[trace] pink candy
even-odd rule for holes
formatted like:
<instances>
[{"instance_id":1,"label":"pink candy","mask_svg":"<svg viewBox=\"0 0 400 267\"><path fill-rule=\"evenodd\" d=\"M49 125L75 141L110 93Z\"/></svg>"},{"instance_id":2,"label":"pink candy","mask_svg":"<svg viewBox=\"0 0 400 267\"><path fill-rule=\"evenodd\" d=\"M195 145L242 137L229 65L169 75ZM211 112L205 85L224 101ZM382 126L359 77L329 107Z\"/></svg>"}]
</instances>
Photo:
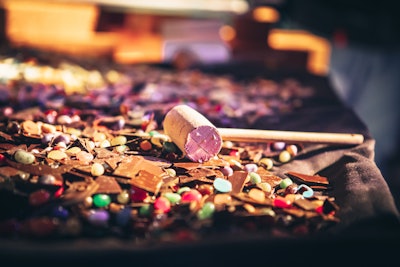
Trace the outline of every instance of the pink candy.
<instances>
[{"instance_id":1,"label":"pink candy","mask_svg":"<svg viewBox=\"0 0 400 267\"><path fill-rule=\"evenodd\" d=\"M185 202L200 201L202 197L202 195L198 190L192 189L188 191L183 193L181 198L181 202L183 203Z\"/></svg>"},{"instance_id":2,"label":"pink candy","mask_svg":"<svg viewBox=\"0 0 400 267\"><path fill-rule=\"evenodd\" d=\"M157 212L158 211L165 213L169 212L171 209L171 204L169 200L165 197L161 196L157 198L154 203L154 208Z\"/></svg>"}]
</instances>

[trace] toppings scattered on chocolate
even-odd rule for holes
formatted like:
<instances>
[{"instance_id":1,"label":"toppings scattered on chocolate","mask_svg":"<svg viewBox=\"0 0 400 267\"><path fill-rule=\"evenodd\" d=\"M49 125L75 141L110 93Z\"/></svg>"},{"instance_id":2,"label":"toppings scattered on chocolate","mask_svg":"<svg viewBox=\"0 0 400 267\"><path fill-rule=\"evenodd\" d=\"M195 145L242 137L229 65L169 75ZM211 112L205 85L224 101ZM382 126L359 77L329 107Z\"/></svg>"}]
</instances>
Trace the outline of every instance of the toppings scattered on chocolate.
<instances>
[{"instance_id":1,"label":"toppings scattered on chocolate","mask_svg":"<svg viewBox=\"0 0 400 267\"><path fill-rule=\"evenodd\" d=\"M87 87L85 92L58 95L59 91L47 84L43 85L43 97L37 97L39 108L31 108L21 89L15 110L1 107L0 122L0 194L9 197L13 207L2 213L0 219L0 236L19 237L67 237L108 235L129 237L144 241L164 240L168 241L197 240L219 232L243 233L256 230L273 234L277 231L290 235L305 235L326 229L340 221L336 214L339 208L326 189L330 181L325 177L288 171L287 177L279 177L274 173L279 166L293 160L302 149L302 144L267 143L257 144L222 142L222 146L215 140L219 153L212 151L210 159L193 162L186 157L192 150L184 151L163 131L162 121L166 113L177 103L180 92L188 94L186 100L191 101L215 123L221 125L232 124L240 117L251 119L258 115L291 109L311 93L309 89L300 90L297 81L287 81L282 85L272 81L256 80L249 83L246 95L238 89L239 84L225 77L214 77L197 71L173 80L171 74L157 69L139 68L114 81L112 89L92 90L93 84ZM252 102L256 110L238 110L226 99L226 95ZM155 82L147 82L139 92L131 92L132 86L139 84L145 71L158 77ZM256 101L261 94L270 100L269 107ZM211 99L204 99L204 90L212 91ZM201 94L185 90L194 86L200 89ZM35 80L32 96L38 85ZM191 133L192 127L184 134ZM201 144L196 138L195 145ZM222 87L227 87L230 94Z\"/></svg>"}]
</instances>

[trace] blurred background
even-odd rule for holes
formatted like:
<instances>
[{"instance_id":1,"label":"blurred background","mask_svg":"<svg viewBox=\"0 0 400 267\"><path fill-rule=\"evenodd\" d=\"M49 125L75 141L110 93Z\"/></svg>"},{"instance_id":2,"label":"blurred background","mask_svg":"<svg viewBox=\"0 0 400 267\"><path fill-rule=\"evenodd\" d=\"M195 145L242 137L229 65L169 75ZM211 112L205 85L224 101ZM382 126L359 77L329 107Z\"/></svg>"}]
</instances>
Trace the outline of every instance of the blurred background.
<instances>
[{"instance_id":1,"label":"blurred background","mask_svg":"<svg viewBox=\"0 0 400 267\"><path fill-rule=\"evenodd\" d=\"M15 46L25 46L76 55L109 57L119 63L151 63L171 60L180 51L189 51L202 63L208 64L226 62L233 60L244 60L261 62L270 68L285 69L306 69L315 74L326 74L329 60L329 45L327 41L304 30L288 30L276 27L281 18L278 9L267 5L253 5L245 0L171 0L167 1L103 0L74 0L70 1L54 0L2 0L4 28L2 36Z\"/></svg>"},{"instance_id":2,"label":"blurred background","mask_svg":"<svg viewBox=\"0 0 400 267\"><path fill-rule=\"evenodd\" d=\"M400 62L399 41L400 23L394 1L373 1L261 0L148 0L0 0L0 41L2 46L17 48L29 48L88 58L105 58L120 64L155 63L171 62L178 68L186 68L196 64L208 65L235 62L249 62L270 70L307 72L314 75L327 77L343 103L353 109L367 125L376 141L376 163L391 186L400 188L399 123L400 77Z\"/></svg>"}]
</instances>

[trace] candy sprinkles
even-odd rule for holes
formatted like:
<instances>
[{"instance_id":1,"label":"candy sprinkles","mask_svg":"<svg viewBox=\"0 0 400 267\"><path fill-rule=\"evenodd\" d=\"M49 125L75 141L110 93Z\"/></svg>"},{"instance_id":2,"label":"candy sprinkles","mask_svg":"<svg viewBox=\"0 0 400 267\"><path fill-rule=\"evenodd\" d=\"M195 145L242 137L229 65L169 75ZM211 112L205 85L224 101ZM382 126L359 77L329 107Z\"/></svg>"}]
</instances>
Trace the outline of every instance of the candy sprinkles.
<instances>
[{"instance_id":1,"label":"candy sprinkles","mask_svg":"<svg viewBox=\"0 0 400 267\"><path fill-rule=\"evenodd\" d=\"M199 159L195 150L183 151L178 147L185 148L185 142L193 142L193 138L187 138L191 130L196 129L195 123L190 124L185 131L176 132L174 138L159 129L150 133L133 127L124 127L114 130L79 120L78 124L60 125L55 122L52 137L48 137L44 114L39 109L34 115L37 120L29 122L30 127L21 127L19 131L12 130L27 122L14 119L1 128L1 136L5 141L0 144L1 162L0 166L2 193L7 192L22 205L0 220L0 232L2 236L25 238L53 238L108 235L129 237L146 241L178 241L183 230L195 240L218 234L221 230L220 223L224 225L224 231L240 233L256 230L272 234L305 235L320 231L339 222L336 213L338 209L333 197L324 194L328 188L329 179L321 176L314 177L291 172L285 177L278 177L273 171L294 158L302 149L302 145L269 142L254 147L250 144L218 141L218 150L206 148L215 140L214 136L200 147L202 155ZM215 131L212 135L219 134L210 122L205 122ZM287 153L291 157L282 159L282 152ZM203 143L197 138L196 144ZM7 127L12 122L13 128ZM193 153L189 158L186 153ZM173 140L180 142L179 146Z\"/></svg>"},{"instance_id":2,"label":"candy sprinkles","mask_svg":"<svg viewBox=\"0 0 400 267\"><path fill-rule=\"evenodd\" d=\"M13 107L5 105L10 99L1 99L0 118L0 193L13 207L1 212L0 223L0 237L16 239L50 239L115 236L140 242L191 242L222 234L264 233L273 236L305 236L328 229L341 221L337 216L339 208L330 190L329 177L290 171L282 177L277 175L281 166L296 159L310 140L306 138L289 142L284 140L260 139L260 132L251 132L244 140L242 132L231 134L230 126L248 127L248 122L235 125L237 117L248 118L245 110L235 110L235 106L247 107L246 103L239 104L238 94L246 90L236 90L242 85L226 77L204 74L200 71L172 76L168 71L149 68L137 68L118 75L114 71L113 80L107 80L108 87L102 87L106 82L102 80L85 87L82 78L82 88L67 86L51 81L52 85L22 79L19 91L8 81L0 90L9 90L6 96L18 96ZM313 93L309 87L302 90L300 83L293 80L280 83L255 79L248 84L248 95L242 99L251 102L260 115L290 110ZM335 136L327 143L340 142L349 139ZM164 89L165 94L157 95L155 88ZM23 64L12 60L14 69ZM209 99L205 99L206 91L213 91ZM146 83L143 77L152 77L151 83ZM270 103L257 101L265 96ZM105 105L101 94L110 100ZM74 90L68 94L59 88ZM313 139L322 142L327 139L323 136L319 139ZM278 95L285 91L285 99ZM38 98L38 87L43 93Z\"/></svg>"}]
</instances>

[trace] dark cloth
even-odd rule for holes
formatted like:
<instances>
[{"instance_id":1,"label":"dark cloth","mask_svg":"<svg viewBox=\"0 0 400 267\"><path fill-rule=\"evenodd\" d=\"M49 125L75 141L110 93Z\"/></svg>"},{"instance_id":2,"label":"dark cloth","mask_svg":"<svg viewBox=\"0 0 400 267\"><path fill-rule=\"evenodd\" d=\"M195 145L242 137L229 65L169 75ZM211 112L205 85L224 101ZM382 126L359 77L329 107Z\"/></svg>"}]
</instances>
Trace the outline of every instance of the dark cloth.
<instances>
[{"instance_id":1,"label":"dark cloth","mask_svg":"<svg viewBox=\"0 0 400 267\"><path fill-rule=\"evenodd\" d=\"M340 216L343 220L333 231L337 232L346 231L350 228L355 231L359 225L365 225L368 221L373 222L379 218L392 219L396 223L397 212L391 191L374 161L374 151L375 141L370 135L366 127L352 111L343 107L332 106L326 108L322 107L306 109L284 117L277 123L267 123L262 119L255 123L256 128L302 131L357 133L363 134L365 138L364 143L356 146L343 146L313 145L308 147L293 161L280 167L281 175L290 170L298 170L299 172L317 174L330 178L333 190L332 194L340 206ZM376 231L384 230L377 227Z\"/></svg>"}]
</instances>

